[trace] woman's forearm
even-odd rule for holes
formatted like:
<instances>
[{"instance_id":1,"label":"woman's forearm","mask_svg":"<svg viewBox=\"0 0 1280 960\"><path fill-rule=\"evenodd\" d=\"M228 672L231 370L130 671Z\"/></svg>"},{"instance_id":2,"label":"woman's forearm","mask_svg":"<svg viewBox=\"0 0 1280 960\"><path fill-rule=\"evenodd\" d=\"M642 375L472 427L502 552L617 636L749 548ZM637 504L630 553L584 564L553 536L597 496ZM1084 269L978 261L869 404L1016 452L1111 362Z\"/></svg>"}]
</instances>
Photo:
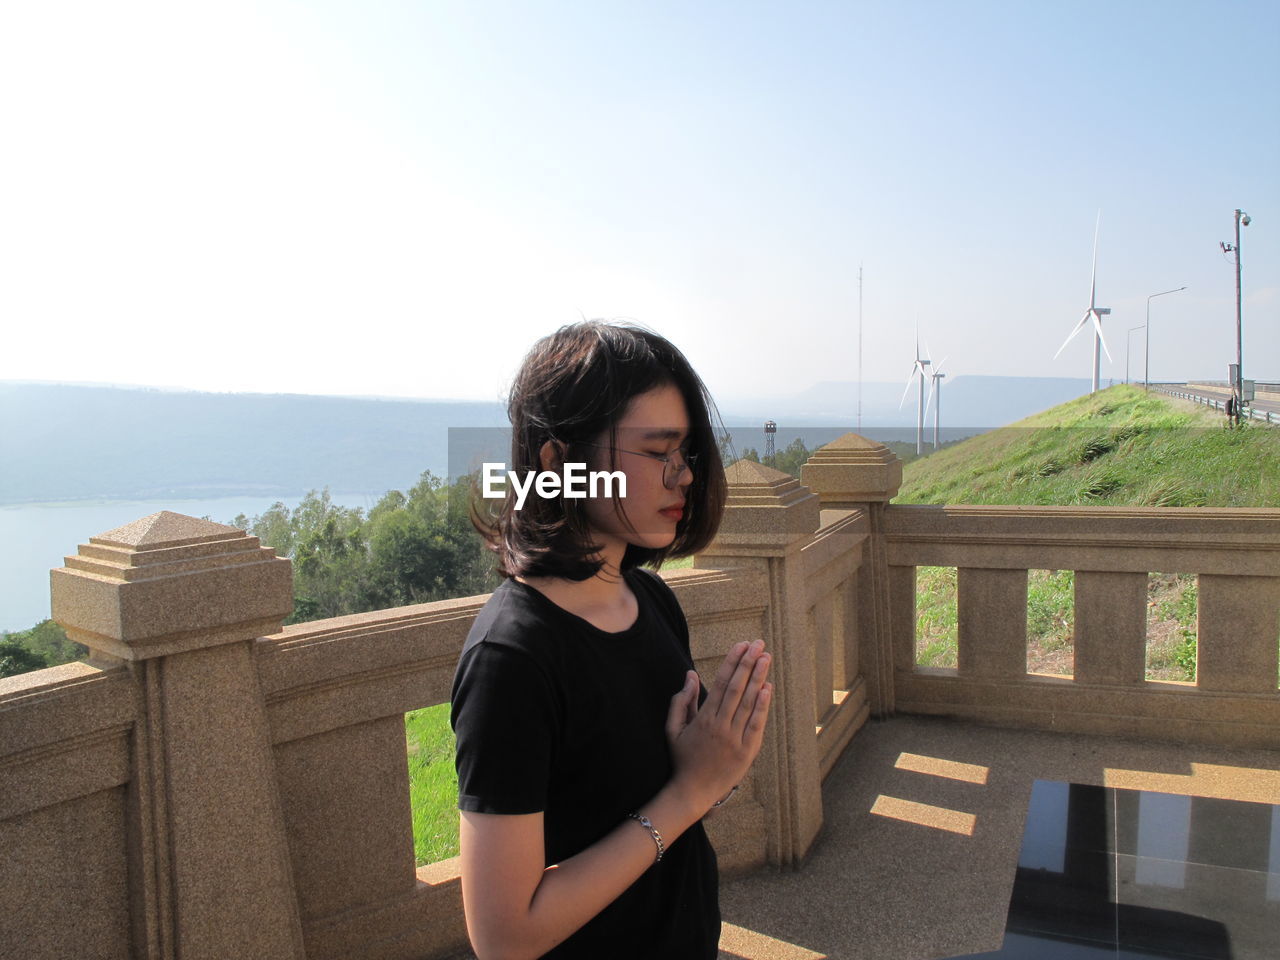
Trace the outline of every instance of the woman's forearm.
<instances>
[{"instance_id":1,"label":"woman's forearm","mask_svg":"<svg viewBox=\"0 0 1280 960\"><path fill-rule=\"evenodd\" d=\"M656 860L657 846L650 832L637 821L626 817L615 829L590 847L556 865L545 869L524 910L519 910L497 922L468 923L478 960L518 960L540 957L582 927L631 886ZM706 813L702 799L674 780L637 811L650 820L668 848Z\"/></svg>"}]
</instances>

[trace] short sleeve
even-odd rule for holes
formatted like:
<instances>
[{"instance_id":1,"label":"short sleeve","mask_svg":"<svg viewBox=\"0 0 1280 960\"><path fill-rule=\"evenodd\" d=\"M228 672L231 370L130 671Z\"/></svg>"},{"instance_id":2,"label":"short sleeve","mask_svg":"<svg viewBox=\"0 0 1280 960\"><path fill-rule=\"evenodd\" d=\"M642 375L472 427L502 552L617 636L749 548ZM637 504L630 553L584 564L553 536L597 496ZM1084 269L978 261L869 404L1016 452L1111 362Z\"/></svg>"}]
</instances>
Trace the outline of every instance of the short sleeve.
<instances>
[{"instance_id":1,"label":"short sleeve","mask_svg":"<svg viewBox=\"0 0 1280 960\"><path fill-rule=\"evenodd\" d=\"M456 764L459 792L459 810L508 815L533 813L545 810L556 726L553 698L543 673L523 652L500 644L480 642L465 651L458 665L452 694L451 723L456 735Z\"/></svg>"}]
</instances>

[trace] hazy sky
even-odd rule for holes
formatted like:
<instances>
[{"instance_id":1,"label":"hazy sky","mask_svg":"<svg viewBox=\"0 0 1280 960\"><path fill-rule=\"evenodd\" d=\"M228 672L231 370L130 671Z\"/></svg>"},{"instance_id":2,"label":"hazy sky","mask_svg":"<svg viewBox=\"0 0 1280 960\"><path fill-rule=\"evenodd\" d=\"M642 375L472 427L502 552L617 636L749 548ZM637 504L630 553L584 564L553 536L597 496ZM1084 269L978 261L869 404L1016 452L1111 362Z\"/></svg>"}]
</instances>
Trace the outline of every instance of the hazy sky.
<instances>
[{"instance_id":1,"label":"hazy sky","mask_svg":"<svg viewBox=\"0 0 1280 960\"><path fill-rule=\"evenodd\" d=\"M1103 376L1124 377L1126 329L1143 322L1148 293L1190 286L1152 302L1152 378L1223 377L1235 353L1234 271L1217 246L1231 237L1236 206L1254 217L1243 237L1246 376L1280 381L1280 3L1261 2L1055 2L709 3L364 2L6 3L0 13L0 87L5 91L0 159L0 379L100 381L229 390L497 399L533 339L584 315L636 317L678 343L721 399L802 389L818 381L857 377L858 264L865 266L864 379L905 380L915 324L950 374L1090 375L1091 340L1082 333L1055 362L1052 356L1087 305L1095 218L1100 208L1098 303L1112 308ZM1134 374L1140 375L1142 330L1132 334Z\"/></svg>"}]
</instances>

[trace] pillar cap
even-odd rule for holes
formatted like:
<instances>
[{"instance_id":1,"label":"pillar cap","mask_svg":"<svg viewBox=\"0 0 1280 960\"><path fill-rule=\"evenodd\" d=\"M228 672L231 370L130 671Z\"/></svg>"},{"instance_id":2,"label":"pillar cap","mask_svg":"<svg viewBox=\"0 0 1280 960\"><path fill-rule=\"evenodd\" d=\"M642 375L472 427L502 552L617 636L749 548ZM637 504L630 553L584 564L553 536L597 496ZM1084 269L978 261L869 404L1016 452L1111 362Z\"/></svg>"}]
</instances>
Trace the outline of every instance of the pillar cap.
<instances>
[{"instance_id":1,"label":"pillar cap","mask_svg":"<svg viewBox=\"0 0 1280 960\"><path fill-rule=\"evenodd\" d=\"M163 510L91 538L51 574L53 617L74 640L126 659L141 659L275 633L292 608L292 566L243 530Z\"/></svg>"},{"instance_id":2,"label":"pillar cap","mask_svg":"<svg viewBox=\"0 0 1280 960\"><path fill-rule=\"evenodd\" d=\"M812 536L819 526L819 499L794 477L766 465L748 460L738 460L726 468L728 494L724 516L715 541L704 553L708 555L728 555L740 553L742 547L784 548L795 541Z\"/></svg>"},{"instance_id":3,"label":"pillar cap","mask_svg":"<svg viewBox=\"0 0 1280 960\"><path fill-rule=\"evenodd\" d=\"M821 500L824 506L888 501L898 494L902 479L903 462L885 445L851 432L819 448L801 468L801 479Z\"/></svg>"}]
</instances>

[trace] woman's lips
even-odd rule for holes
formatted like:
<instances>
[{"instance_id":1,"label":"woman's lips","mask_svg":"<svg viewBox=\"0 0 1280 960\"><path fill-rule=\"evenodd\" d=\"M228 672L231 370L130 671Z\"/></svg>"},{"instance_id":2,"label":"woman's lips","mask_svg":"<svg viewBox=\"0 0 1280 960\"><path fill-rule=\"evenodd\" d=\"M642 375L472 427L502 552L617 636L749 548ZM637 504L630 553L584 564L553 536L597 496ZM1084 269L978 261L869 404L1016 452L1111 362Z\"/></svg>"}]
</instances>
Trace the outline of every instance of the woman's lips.
<instances>
[{"instance_id":1,"label":"woman's lips","mask_svg":"<svg viewBox=\"0 0 1280 960\"><path fill-rule=\"evenodd\" d=\"M678 521L682 518L684 511L684 505L667 508L659 511L662 515L674 521Z\"/></svg>"}]
</instances>

